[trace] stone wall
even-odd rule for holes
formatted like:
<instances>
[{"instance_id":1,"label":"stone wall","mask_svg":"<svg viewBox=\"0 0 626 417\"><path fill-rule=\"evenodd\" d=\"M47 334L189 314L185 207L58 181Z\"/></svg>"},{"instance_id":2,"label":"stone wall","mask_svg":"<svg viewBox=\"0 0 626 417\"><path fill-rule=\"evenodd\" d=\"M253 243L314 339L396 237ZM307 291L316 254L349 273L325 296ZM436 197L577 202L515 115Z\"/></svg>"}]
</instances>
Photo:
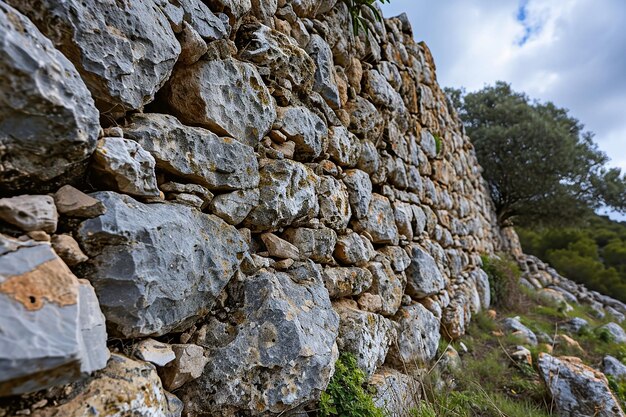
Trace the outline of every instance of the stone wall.
<instances>
[{"instance_id":1,"label":"stone wall","mask_svg":"<svg viewBox=\"0 0 626 417\"><path fill-rule=\"evenodd\" d=\"M24 410L35 416L67 416L90 407L94 415L217 416L294 415L315 407L332 374L339 352L351 352L380 393L386 385L408 389L406 368L426 366L435 357L440 337L460 337L472 314L489 306L489 285L479 255L493 253L501 237L471 144L436 80L435 65L427 46L415 41L406 15L379 21L365 9L370 31L354 36L346 4L332 0L83 0L0 0L0 231L0 396L23 395L2 400L1 416Z\"/></svg>"}]
</instances>

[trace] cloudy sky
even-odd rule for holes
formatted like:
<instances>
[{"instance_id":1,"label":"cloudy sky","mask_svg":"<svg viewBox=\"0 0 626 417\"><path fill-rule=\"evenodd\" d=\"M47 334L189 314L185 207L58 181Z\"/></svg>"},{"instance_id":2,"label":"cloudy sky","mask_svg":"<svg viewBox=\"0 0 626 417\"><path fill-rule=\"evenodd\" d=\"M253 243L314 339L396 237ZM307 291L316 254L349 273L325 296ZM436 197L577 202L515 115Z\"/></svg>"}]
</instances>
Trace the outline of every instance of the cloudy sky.
<instances>
[{"instance_id":1,"label":"cloudy sky","mask_svg":"<svg viewBox=\"0 0 626 417\"><path fill-rule=\"evenodd\" d=\"M439 83L443 86L464 87L470 92L499 80L510 82L515 90L525 92L532 98L553 101L556 105L569 109L571 114L585 124L587 129L595 133L595 139L599 146L611 159L610 166L619 166L626 172L626 0L393 0L382 8L387 18L405 11L411 20L415 38L426 42L434 55Z\"/></svg>"}]
</instances>

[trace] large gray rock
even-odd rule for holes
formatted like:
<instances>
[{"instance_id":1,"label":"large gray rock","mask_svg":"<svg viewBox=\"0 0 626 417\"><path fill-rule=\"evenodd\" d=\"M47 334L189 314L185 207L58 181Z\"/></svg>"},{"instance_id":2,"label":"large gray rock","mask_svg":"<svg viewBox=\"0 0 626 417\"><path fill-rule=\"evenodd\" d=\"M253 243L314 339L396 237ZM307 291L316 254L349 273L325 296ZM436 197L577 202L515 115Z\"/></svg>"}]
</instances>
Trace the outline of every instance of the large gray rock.
<instances>
[{"instance_id":1,"label":"large gray rock","mask_svg":"<svg viewBox=\"0 0 626 417\"><path fill-rule=\"evenodd\" d=\"M608 332L613 342L618 343L626 343L626 333L622 327L618 323L611 322L599 327L604 331Z\"/></svg>"},{"instance_id":2,"label":"large gray rock","mask_svg":"<svg viewBox=\"0 0 626 417\"><path fill-rule=\"evenodd\" d=\"M359 294L371 287L372 281L372 274L368 269L357 267L330 267L324 269L322 274L325 285L331 298L335 298L346 297Z\"/></svg>"},{"instance_id":3,"label":"large gray rock","mask_svg":"<svg viewBox=\"0 0 626 417\"><path fill-rule=\"evenodd\" d=\"M621 409L618 401L609 388L607 378L600 372L583 364L579 358L571 357L554 357L546 353L540 353L538 362L539 371L545 382L554 402L556 415L564 417L574 416L581 417L620 417L625 415Z\"/></svg>"},{"instance_id":4,"label":"large gray rock","mask_svg":"<svg viewBox=\"0 0 626 417\"><path fill-rule=\"evenodd\" d=\"M346 111L350 114L350 131L362 138L367 139L375 143L380 137L383 131L384 122L382 114L378 110L371 102L359 96L357 96L354 101L349 102L346 107Z\"/></svg>"},{"instance_id":5,"label":"large gray rock","mask_svg":"<svg viewBox=\"0 0 626 417\"><path fill-rule=\"evenodd\" d=\"M374 248L368 240L356 233L351 231L338 237L334 254L338 261L346 265L354 265L361 266L365 264L375 256Z\"/></svg>"},{"instance_id":6,"label":"large gray rock","mask_svg":"<svg viewBox=\"0 0 626 417\"><path fill-rule=\"evenodd\" d=\"M259 201L259 190L256 188L251 189L239 190L228 193L218 195L212 200L209 207L212 213L216 215L232 225L236 225L240 223L245 219L252 209L258 205Z\"/></svg>"},{"instance_id":7,"label":"large gray rock","mask_svg":"<svg viewBox=\"0 0 626 417\"><path fill-rule=\"evenodd\" d=\"M438 319L428 310L422 304L414 304L409 306L403 306L392 320L398 322L398 337L397 344L393 344L389 354L391 363L400 369L405 369L404 367L412 367L426 364L436 356L438 345L440 338L440 324Z\"/></svg>"},{"instance_id":8,"label":"large gray rock","mask_svg":"<svg viewBox=\"0 0 626 417\"><path fill-rule=\"evenodd\" d=\"M426 251L416 244L412 244L408 247L411 259L411 263L406 270L407 280L407 293L417 298L421 298L435 294L445 287L445 279L434 259Z\"/></svg>"},{"instance_id":9,"label":"large gray rock","mask_svg":"<svg viewBox=\"0 0 626 417\"><path fill-rule=\"evenodd\" d=\"M294 159L304 161L317 158L320 154L322 150L322 142L328 133L328 129L323 120L317 115L307 108L302 106L294 107L279 108L277 112L277 122L281 126L280 130L287 138L295 143L295 148Z\"/></svg>"},{"instance_id":10,"label":"large gray rock","mask_svg":"<svg viewBox=\"0 0 626 417\"><path fill-rule=\"evenodd\" d=\"M72 385L67 388L73 395L64 399L59 403L55 402L34 411L31 416L40 417L81 416L87 413L100 417L118 417L122 415L137 417L180 417L182 412L182 405L178 398L164 390L155 368L152 364L127 358L118 354L113 354L106 368L84 382Z\"/></svg>"},{"instance_id":11,"label":"large gray rock","mask_svg":"<svg viewBox=\"0 0 626 417\"><path fill-rule=\"evenodd\" d=\"M349 167L355 166L359 159L361 148L361 144L358 138L343 126L335 126L330 129L328 144L328 152L333 160L337 162L339 165Z\"/></svg>"},{"instance_id":12,"label":"large gray rock","mask_svg":"<svg viewBox=\"0 0 626 417\"><path fill-rule=\"evenodd\" d=\"M349 196L350 205L354 214L357 219L361 219L367 215L372 197L372 185L371 180L368 174L358 169L346 170L343 181L347 188Z\"/></svg>"},{"instance_id":13,"label":"large gray rock","mask_svg":"<svg viewBox=\"0 0 626 417\"><path fill-rule=\"evenodd\" d=\"M235 273L247 247L236 229L215 216L205 214L181 204L142 204L127 196L109 192L100 192L91 195L104 203L107 210L104 215L84 221L77 230L77 238L90 259L86 274L94 286L110 327L114 332L123 337L139 337L162 334L185 328L207 312L213 305L218 295Z\"/></svg>"},{"instance_id":14,"label":"large gray rock","mask_svg":"<svg viewBox=\"0 0 626 417\"><path fill-rule=\"evenodd\" d=\"M304 50L300 48L294 39L259 23L241 26L237 34L237 43L240 49L239 58L259 66L268 68L271 78L279 80L285 79L290 81L295 87L304 91L309 91L312 85L315 66L313 61Z\"/></svg>"},{"instance_id":15,"label":"large gray rock","mask_svg":"<svg viewBox=\"0 0 626 417\"><path fill-rule=\"evenodd\" d=\"M178 69L171 78L166 89L167 99L174 113L182 122L207 128L220 135L230 136L247 145L255 146L269 130L276 116L273 99L256 69L253 65L229 58L224 60L201 60L193 65Z\"/></svg>"},{"instance_id":16,"label":"large gray rock","mask_svg":"<svg viewBox=\"0 0 626 417\"><path fill-rule=\"evenodd\" d=\"M395 315L402 302L402 297L404 293L406 285L406 276L402 273L395 273L389 260L384 258L379 262L370 262L367 266L368 270L372 273L373 278L371 288L367 291L372 294L380 296L382 303L380 313L387 316Z\"/></svg>"},{"instance_id":17,"label":"large gray rock","mask_svg":"<svg viewBox=\"0 0 626 417\"><path fill-rule=\"evenodd\" d=\"M396 112L404 112L405 110L404 103L400 95L377 70L371 70L364 73L363 84L364 90L369 96L373 103L381 107L389 108Z\"/></svg>"},{"instance_id":18,"label":"large gray rock","mask_svg":"<svg viewBox=\"0 0 626 417\"><path fill-rule=\"evenodd\" d=\"M328 175L323 175L319 177L319 184L317 189L319 204L319 213L320 221L325 225L339 232L343 232L346 228L350 220L352 213L349 202L349 196L347 188L344 183Z\"/></svg>"},{"instance_id":19,"label":"large gray rock","mask_svg":"<svg viewBox=\"0 0 626 417\"><path fill-rule=\"evenodd\" d=\"M340 351L352 353L355 357L358 365L368 378L372 376L379 366L384 363L388 351L396 336L396 331L391 321L378 314L361 311L345 302L338 302L332 305L340 318L339 334L337 342Z\"/></svg>"},{"instance_id":20,"label":"large gray rock","mask_svg":"<svg viewBox=\"0 0 626 417\"><path fill-rule=\"evenodd\" d=\"M132 116L130 124L124 128L125 137L135 140L154 156L158 168L176 176L203 185L212 190L230 190L256 187L259 181L258 164L252 147L226 137L221 138L207 129L186 126L173 116L162 114L137 114Z\"/></svg>"},{"instance_id":21,"label":"large gray rock","mask_svg":"<svg viewBox=\"0 0 626 417\"><path fill-rule=\"evenodd\" d=\"M207 41L211 41L224 38L228 35L227 25L206 6L202 0L180 0L177 2L181 5L184 12L184 20L189 23L198 34Z\"/></svg>"},{"instance_id":22,"label":"large gray rock","mask_svg":"<svg viewBox=\"0 0 626 417\"><path fill-rule=\"evenodd\" d=\"M45 38L33 24L18 12L4 3L0 4L0 93L0 190L29 189L53 180L65 174L72 175L89 156L95 147L99 128L98 113L88 90L72 63Z\"/></svg>"},{"instance_id":23,"label":"large gray rock","mask_svg":"<svg viewBox=\"0 0 626 417\"><path fill-rule=\"evenodd\" d=\"M281 227L297 224L309 220L317 215L319 208L315 190L319 179L309 168L302 164L291 160L265 160L260 171L260 198L259 205L253 209L246 219L244 223L248 227L256 231L276 230Z\"/></svg>"},{"instance_id":24,"label":"large gray rock","mask_svg":"<svg viewBox=\"0 0 626 417\"><path fill-rule=\"evenodd\" d=\"M165 16L152 0L141 0L120 3L114 0L59 1L53 0L9 0L11 4L29 17L37 26L75 65L92 94L98 108L102 114L116 117L130 110L142 109L144 105L150 102L169 77L180 52L180 46Z\"/></svg>"},{"instance_id":25,"label":"large gray rock","mask_svg":"<svg viewBox=\"0 0 626 417\"><path fill-rule=\"evenodd\" d=\"M58 215L53 197L46 195L22 195L14 197L0 199L0 220L8 223L26 232L33 231L44 231L50 233L56 232L58 219Z\"/></svg>"},{"instance_id":26,"label":"large gray rock","mask_svg":"<svg viewBox=\"0 0 626 417\"><path fill-rule=\"evenodd\" d=\"M205 341L197 341L205 347L209 360L202 377L184 386L179 391L189 413L208 414L215 416L260 415L285 412L317 401L332 375L338 352L335 340L337 336L339 321L331 306L328 295L318 275L295 283L295 276L261 270L255 275L233 284L229 294L240 307L230 313L243 319L237 322L230 320L220 321L214 318L209 321Z\"/></svg>"},{"instance_id":27,"label":"large gray rock","mask_svg":"<svg viewBox=\"0 0 626 417\"><path fill-rule=\"evenodd\" d=\"M603 358L603 373L608 376L611 376L619 380L626 380L626 366L619 360L612 356L608 355Z\"/></svg>"},{"instance_id":28,"label":"large gray rock","mask_svg":"<svg viewBox=\"0 0 626 417\"><path fill-rule=\"evenodd\" d=\"M0 396L19 394L44 389L54 385L70 382L80 377L82 373L88 373L104 367L109 357L104 320L93 289L87 281L77 279L65 264L61 261L48 244L31 241L22 242L0 235Z\"/></svg>"},{"instance_id":29,"label":"large gray rock","mask_svg":"<svg viewBox=\"0 0 626 417\"><path fill-rule=\"evenodd\" d=\"M329 263L333 261L332 257L337 238L337 234L333 229L327 228L321 228L315 229L301 227L303 228L292 228L288 229L283 233L282 237L297 247L301 256L307 257L316 262L325 263Z\"/></svg>"},{"instance_id":30,"label":"large gray rock","mask_svg":"<svg viewBox=\"0 0 626 417\"><path fill-rule=\"evenodd\" d=\"M386 416L393 417L402 417L411 416L418 409L422 392L422 388L420 382L408 375L387 367L383 367L373 375L369 382L369 386L373 391L372 395L376 406L380 408L384 411Z\"/></svg>"},{"instance_id":31,"label":"large gray rock","mask_svg":"<svg viewBox=\"0 0 626 417\"><path fill-rule=\"evenodd\" d=\"M399 237L398 230L395 221L393 210L387 197L374 193L373 192L367 215L357 220L353 221L354 230L358 232L367 232L372 238L373 243L380 244L388 244L397 245Z\"/></svg>"},{"instance_id":32,"label":"large gray rock","mask_svg":"<svg viewBox=\"0 0 626 417\"><path fill-rule=\"evenodd\" d=\"M313 34L310 39L309 43L305 49L315 62L316 67L315 71L313 89L322 96L329 106L336 109L341 107L338 89L336 84L334 67L332 51L324 39L317 34Z\"/></svg>"},{"instance_id":33,"label":"large gray rock","mask_svg":"<svg viewBox=\"0 0 626 417\"><path fill-rule=\"evenodd\" d=\"M527 327L521 323L519 317L515 317L511 318L505 318L502 322L502 326L505 332L510 333L519 337L525 342L533 346L537 345L538 341L537 337L534 332Z\"/></svg>"},{"instance_id":34,"label":"large gray rock","mask_svg":"<svg viewBox=\"0 0 626 417\"><path fill-rule=\"evenodd\" d=\"M155 168L155 160L152 155L142 148L140 144L134 141L117 137L100 138L93 156L94 179L113 190L138 197L159 196Z\"/></svg>"}]
</instances>

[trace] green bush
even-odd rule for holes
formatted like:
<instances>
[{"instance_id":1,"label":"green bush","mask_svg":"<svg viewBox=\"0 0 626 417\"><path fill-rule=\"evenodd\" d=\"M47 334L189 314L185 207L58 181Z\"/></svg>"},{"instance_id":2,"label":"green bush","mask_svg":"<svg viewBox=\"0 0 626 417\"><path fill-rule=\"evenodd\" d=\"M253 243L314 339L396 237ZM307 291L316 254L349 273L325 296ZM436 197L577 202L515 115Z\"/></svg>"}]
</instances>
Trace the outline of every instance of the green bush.
<instances>
[{"instance_id":1,"label":"green bush","mask_svg":"<svg viewBox=\"0 0 626 417\"><path fill-rule=\"evenodd\" d=\"M513 308L519 307L519 303L524 299L523 295L520 289L519 280L521 272L516 262L506 255L502 254L489 257L482 255L483 270L488 274L490 286L491 303L493 306L509 310Z\"/></svg>"},{"instance_id":2,"label":"green bush","mask_svg":"<svg viewBox=\"0 0 626 417\"><path fill-rule=\"evenodd\" d=\"M346 353L342 353L335 366L335 372L326 390L322 393L320 401L320 417L338 416L345 417L384 417L383 411L374 404L372 396L363 388L366 381L366 377L362 370L358 368L356 359L353 354Z\"/></svg>"},{"instance_id":3,"label":"green bush","mask_svg":"<svg viewBox=\"0 0 626 417\"><path fill-rule=\"evenodd\" d=\"M344 0L348 7L351 16L354 35L357 35L361 29L367 34L369 29L366 19L362 15L362 6L365 6L371 10L376 20L381 22L382 18L381 15L374 5L377 0ZM381 3L389 3L391 0L380 0Z\"/></svg>"}]
</instances>

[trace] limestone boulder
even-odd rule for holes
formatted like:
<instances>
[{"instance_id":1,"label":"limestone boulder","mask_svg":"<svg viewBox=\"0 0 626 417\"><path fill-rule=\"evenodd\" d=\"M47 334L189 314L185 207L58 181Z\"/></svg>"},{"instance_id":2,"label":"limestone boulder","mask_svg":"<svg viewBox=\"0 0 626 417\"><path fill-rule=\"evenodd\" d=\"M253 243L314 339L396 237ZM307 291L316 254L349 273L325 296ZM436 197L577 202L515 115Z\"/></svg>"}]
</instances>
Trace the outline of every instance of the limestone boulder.
<instances>
[{"instance_id":1,"label":"limestone boulder","mask_svg":"<svg viewBox=\"0 0 626 417\"><path fill-rule=\"evenodd\" d=\"M380 408L390 417L404 417L412 414L419 406L419 400L422 390L421 384L415 379L394 369L385 366L378 370L371 378L369 382L369 386L373 391L372 395L376 406Z\"/></svg>"},{"instance_id":2,"label":"limestone boulder","mask_svg":"<svg viewBox=\"0 0 626 417\"><path fill-rule=\"evenodd\" d=\"M518 336L522 340L530 345L535 346L537 345L538 341L537 337L534 332L527 327L521 323L519 317L515 317L511 318L505 318L502 322L502 326L505 332Z\"/></svg>"},{"instance_id":3,"label":"limestone boulder","mask_svg":"<svg viewBox=\"0 0 626 417\"><path fill-rule=\"evenodd\" d=\"M435 294L445 287L445 278L436 263L432 256L417 244L410 244L409 251L411 262L406 271L407 279L407 292L411 295L417 298L421 298Z\"/></svg>"},{"instance_id":4,"label":"limestone boulder","mask_svg":"<svg viewBox=\"0 0 626 417\"><path fill-rule=\"evenodd\" d=\"M292 228L288 229L283 233L282 237L297 247L299 250L300 255L307 257L316 262L325 263L332 262L332 257L337 239L337 234L333 229L327 228L321 228L315 229L302 227L300 228Z\"/></svg>"},{"instance_id":5,"label":"limestone boulder","mask_svg":"<svg viewBox=\"0 0 626 417\"><path fill-rule=\"evenodd\" d=\"M438 345L440 338L440 324L438 319L428 310L422 304L415 304L408 306L403 306L392 319L398 323L398 335L397 344L392 345L390 352L390 361L395 367L399 367L404 370L404 366L411 367L418 366L426 364L436 356Z\"/></svg>"},{"instance_id":6,"label":"limestone boulder","mask_svg":"<svg viewBox=\"0 0 626 417\"><path fill-rule=\"evenodd\" d=\"M234 284L229 293L235 294L238 307L232 314L243 319L238 321L211 319L205 333L207 338L203 345L209 360L201 377L183 386L179 392L188 412L197 414L208 413L215 416L228 416L248 414L276 414L293 410L316 401L329 382L338 354L336 343L339 321L337 315L332 309L328 295L319 277L295 282L293 277L285 273L263 270Z\"/></svg>"},{"instance_id":7,"label":"limestone boulder","mask_svg":"<svg viewBox=\"0 0 626 417\"><path fill-rule=\"evenodd\" d=\"M329 267L324 269L322 274L325 286L327 289L331 298L335 298L346 297L360 294L371 287L372 283L372 275L369 269L357 267Z\"/></svg>"},{"instance_id":8,"label":"limestone boulder","mask_svg":"<svg viewBox=\"0 0 626 417\"><path fill-rule=\"evenodd\" d=\"M132 110L142 109L144 105L153 100L155 94L169 77L180 52L180 47L166 17L152 0L142 0L120 3L113 0L99 1L69 1L59 2L54 0L36 1L12 0L8 1L31 19L35 24L76 67L90 91L100 112L114 118Z\"/></svg>"},{"instance_id":9,"label":"limestone boulder","mask_svg":"<svg viewBox=\"0 0 626 417\"><path fill-rule=\"evenodd\" d=\"M0 220L10 224L26 232L35 231L42 231L51 233L56 231L58 220L58 215L53 197L46 195L22 195L14 197L0 199Z\"/></svg>"},{"instance_id":10,"label":"limestone boulder","mask_svg":"<svg viewBox=\"0 0 626 417\"><path fill-rule=\"evenodd\" d=\"M200 346L192 344L175 344L171 346L175 358L165 366L159 373L165 387L169 390L174 390L179 388L186 383L198 378L202 375L204 368L208 362L208 358L204 354L204 349Z\"/></svg>"},{"instance_id":11,"label":"limestone boulder","mask_svg":"<svg viewBox=\"0 0 626 417\"><path fill-rule=\"evenodd\" d=\"M374 105L366 99L359 96L357 96L354 101L349 102L346 107L346 111L350 114L350 131L352 132L361 138L369 140L375 143L382 134L384 122L382 115Z\"/></svg>"},{"instance_id":12,"label":"limestone boulder","mask_svg":"<svg viewBox=\"0 0 626 417\"><path fill-rule=\"evenodd\" d=\"M0 3L0 110L0 158L2 162L0 173L0 189L7 191L37 188L63 176L69 178L79 175L84 162L95 148L99 128L98 113L90 93L73 64L22 14L4 3ZM19 5L30 3L13 1Z\"/></svg>"},{"instance_id":13,"label":"limestone boulder","mask_svg":"<svg viewBox=\"0 0 626 417\"><path fill-rule=\"evenodd\" d=\"M183 19L206 41L212 41L222 39L228 35L229 27L228 23L223 22L218 16L214 14L202 0L179 0L178 2L183 10Z\"/></svg>"},{"instance_id":14,"label":"limestone boulder","mask_svg":"<svg viewBox=\"0 0 626 417\"><path fill-rule=\"evenodd\" d=\"M238 190L228 193L218 195L213 198L209 206L212 213L223 219L229 224L236 225L242 222L250 212L259 202L259 191L257 187L252 189Z\"/></svg>"},{"instance_id":15,"label":"limestone boulder","mask_svg":"<svg viewBox=\"0 0 626 417\"><path fill-rule=\"evenodd\" d=\"M333 160L342 166L349 167L355 166L359 159L361 148L360 140L344 126L335 126L330 129L328 144L328 152Z\"/></svg>"},{"instance_id":16,"label":"limestone boulder","mask_svg":"<svg viewBox=\"0 0 626 417\"><path fill-rule=\"evenodd\" d=\"M626 366L619 360L612 356L608 355L603 358L603 366L602 370L605 375L614 377L618 380L626 380Z\"/></svg>"},{"instance_id":17,"label":"limestone boulder","mask_svg":"<svg viewBox=\"0 0 626 417\"><path fill-rule=\"evenodd\" d=\"M86 218L95 217L104 213L105 209L103 204L97 200L91 197L70 185L65 185L54 193L54 200L58 213L70 217Z\"/></svg>"},{"instance_id":18,"label":"limestone boulder","mask_svg":"<svg viewBox=\"0 0 626 417\"><path fill-rule=\"evenodd\" d=\"M618 417L626 415L622 410L617 399L609 388L608 382L604 374L582 363L581 359L574 357L555 357L546 353L539 353L538 365L540 373L547 386L554 403L557 416L579 416Z\"/></svg>"},{"instance_id":19,"label":"limestone boulder","mask_svg":"<svg viewBox=\"0 0 626 417\"><path fill-rule=\"evenodd\" d=\"M306 48L307 53L311 56L315 64L315 69L313 89L321 95L328 104L330 106L335 109L339 108L341 104L337 84L335 78L334 64L332 51L326 41L319 35L313 33Z\"/></svg>"},{"instance_id":20,"label":"limestone boulder","mask_svg":"<svg viewBox=\"0 0 626 417\"><path fill-rule=\"evenodd\" d=\"M270 129L276 115L273 99L255 67L251 64L229 58L222 60L201 60L192 65L178 69L169 80L165 93L169 104L174 114L185 124L207 128L218 135L232 137L246 145L255 146Z\"/></svg>"},{"instance_id":21,"label":"limestone boulder","mask_svg":"<svg viewBox=\"0 0 626 417\"><path fill-rule=\"evenodd\" d=\"M338 232L344 232L351 218L352 212L349 202L349 194L346 185L342 182L329 175L320 175L317 190L319 205L319 213L320 221L328 227L332 228Z\"/></svg>"},{"instance_id":22,"label":"limestone boulder","mask_svg":"<svg viewBox=\"0 0 626 417\"><path fill-rule=\"evenodd\" d=\"M356 233L350 231L350 232L338 237L334 254L337 260L344 265L354 265L361 266L371 260L375 255L374 249L370 242L365 238Z\"/></svg>"},{"instance_id":23,"label":"limestone boulder","mask_svg":"<svg viewBox=\"0 0 626 417\"><path fill-rule=\"evenodd\" d=\"M77 231L77 238L91 261L85 263L85 274L94 286L111 330L119 336L130 338L164 334L176 330L183 330L208 312L219 294L235 273L248 247L236 229L215 216L205 214L181 204L142 204L127 196L109 192L91 194L105 205L107 211L104 215L82 222Z\"/></svg>"},{"instance_id":24,"label":"limestone boulder","mask_svg":"<svg viewBox=\"0 0 626 417\"><path fill-rule=\"evenodd\" d=\"M368 270L372 273L372 285L368 292L374 295L379 296L382 302L381 306L380 313L387 316L393 316L398 310L402 302L402 297L404 293L406 285L406 277L403 273L399 274L394 271L389 260L384 258L379 261L371 262L367 266Z\"/></svg>"},{"instance_id":25,"label":"limestone boulder","mask_svg":"<svg viewBox=\"0 0 626 417\"><path fill-rule=\"evenodd\" d=\"M162 114L148 114L134 114L130 120L130 124L124 127L125 137L135 140L155 158L157 168L188 181L197 183L213 190L231 190L256 187L259 181L258 164L252 147L227 137L220 137L206 129L186 126L173 116Z\"/></svg>"},{"instance_id":26,"label":"limestone boulder","mask_svg":"<svg viewBox=\"0 0 626 417\"><path fill-rule=\"evenodd\" d=\"M626 343L626 333L622 327L618 323L610 322L600 327L601 330L607 332L610 336L612 342L617 343Z\"/></svg>"},{"instance_id":27,"label":"limestone boulder","mask_svg":"<svg viewBox=\"0 0 626 417\"><path fill-rule=\"evenodd\" d=\"M368 210L367 215L362 218L353 221L354 230L358 232L367 232L372 238L373 243L380 244L388 244L397 245L399 238L398 230L395 221L393 210L387 197L374 193L373 192L371 201Z\"/></svg>"},{"instance_id":28,"label":"limestone boulder","mask_svg":"<svg viewBox=\"0 0 626 417\"><path fill-rule=\"evenodd\" d=\"M271 231L279 228L304 222L316 216L319 210L319 206L316 194L316 188L319 182L318 177L306 166L298 162L287 160L265 160L260 170L260 183L259 187L260 197L259 204L250 213L244 222L245 225L254 231Z\"/></svg>"},{"instance_id":29,"label":"limestone boulder","mask_svg":"<svg viewBox=\"0 0 626 417\"><path fill-rule=\"evenodd\" d=\"M368 174L358 169L350 169L345 172L345 176L342 179L348 190L350 205L354 214L357 219L361 219L368 215L370 203L372 199L372 183Z\"/></svg>"},{"instance_id":30,"label":"limestone boulder","mask_svg":"<svg viewBox=\"0 0 626 417\"><path fill-rule=\"evenodd\" d=\"M314 159L320 155L324 138L328 135L328 128L322 119L310 110L302 106L292 107L279 108L277 112L277 123L281 125L280 130L287 138L295 143L294 159L304 161Z\"/></svg>"},{"instance_id":31,"label":"limestone boulder","mask_svg":"<svg viewBox=\"0 0 626 417\"><path fill-rule=\"evenodd\" d=\"M74 381L84 374L103 368L109 357L104 319L93 289L87 281L77 279L69 269L54 252L49 244L30 241L22 242L0 235L0 336L0 396L12 395L36 391L55 385Z\"/></svg>"}]
</instances>

